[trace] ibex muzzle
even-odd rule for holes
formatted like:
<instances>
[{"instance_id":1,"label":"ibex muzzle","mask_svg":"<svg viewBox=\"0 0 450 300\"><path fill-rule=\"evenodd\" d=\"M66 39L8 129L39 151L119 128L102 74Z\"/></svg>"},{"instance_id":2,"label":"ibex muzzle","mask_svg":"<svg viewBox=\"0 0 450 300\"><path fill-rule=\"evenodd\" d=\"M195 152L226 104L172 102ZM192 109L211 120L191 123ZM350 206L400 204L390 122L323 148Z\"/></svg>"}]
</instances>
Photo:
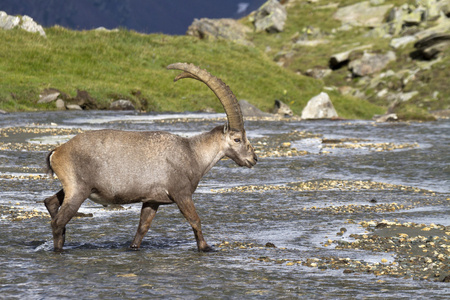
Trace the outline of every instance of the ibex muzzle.
<instances>
[{"instance_id":1,"label":"ibex muzzle","mask_svg":"<svg viewBox=\"0 0 450 300\"><path fill-rule=\"evenodd\" d=\"M64 245L66 225L77 212L82 203L88 198L100 204L128 204L142 202L140 222L135 236L130 248L138 249L160 205L175 203L193 228L199 252L212 250L203 238L200 220L191 197L203 176L224 156L231 158L240 166L246 166L250 168L256 164L257 157L246 136L242 114L238 103L234 95L226 84L206 71L191 64L176 63L168 66L167 69L176 69L184 71L174 79L192 78L205 83L216 95L223 105L228 120L226 126L219 126L208 132L186 138L166 132L146 132L107 130L92 131L80 134L50 152L47 157L48 174L56 173L63 187L59 192L48 198L44 202L52 218L51 222L55 251L61 251Z\"/></svg>"}]
</instances>

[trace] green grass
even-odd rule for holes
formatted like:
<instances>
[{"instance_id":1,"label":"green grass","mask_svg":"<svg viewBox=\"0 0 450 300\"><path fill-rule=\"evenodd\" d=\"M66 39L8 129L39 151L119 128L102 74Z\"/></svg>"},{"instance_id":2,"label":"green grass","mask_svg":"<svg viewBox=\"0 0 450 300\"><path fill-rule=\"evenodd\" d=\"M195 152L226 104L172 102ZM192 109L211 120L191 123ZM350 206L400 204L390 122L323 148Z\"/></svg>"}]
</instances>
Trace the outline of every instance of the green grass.
<instances>
[{"instance_id":1,"label":"green grass","mask_svg":"<svg viewBox=\"0 0 450 300\"><path fill-rule=\"evenodd\" d=\"M289 103L296 114L300 114L309 99L322 91L324 86L322 81L299 75L288 69L281 68L258 47L249 47L226 41L203 41L189 36L172 36L157 34L146 35L126 30L115 32L87 31L73 31L58 27L46 28L47 38L19 30L0 31L0 110L16 111L54 109L54 104L36 104L41 92L49 88L55 88L75 98L77 90L86 90L97 102L100 108L108 108L111 101L123 98L133 101L139 109L159 111L195 111L209 107L219 111L223 111L219 102L211 91L203 84L193 80L184 80L176 83L172 82L178 72L166 70L166 66L175 62L190 62L208 70L228 84L239 99L246 99L266 112L272 108L275 99L281 99ZM331 97L340 116L351 118L369 118L381 110L378 106L335 93Z\"/></svg>"},{"instance_id":2,"label":"green grass","mask_svg":"<svg viewBox=\"0 0 450 300\"><path fill-rule=\"evenodd\" d=\"M251 34L252 40L258 48L273 59L277 59L280 53L291 53L291 56L285 64L285 68L293 72L305 73L309 69L315 67L328 67L330 58L334 54L349 50L362 45L372 45L370 51L382 53L394 50L389 46L390 38L368 36L369 28L355 27L347 31L335 30L340 27L341 23L333 18L333 14L341 7L361 2L361 0L344 0L339 2L338 6L323 8L328 3L320 1L316 3L301 1L292 2L288 10L288 17L283 32L277 34L257 33ZM389 83L392 87L389 92L397 92L403 88L405 92L413 90L419 91L419 95L410 101L409 105L400 106L398 114L405 118L416 118L430 119L427 110L449 109L450 105L450 87L448 80L450 73L450 48L442 56L442 60L432 66L417 73L416 78L408 83L409 86L403 87L402 78ZM348 86L362 90L367 96L368 101L385 109L391 105L386 99L379 99L375 96L376 90L365 90L358 84L359 78L349 79L350 71L345 66L323 79L324 85L333 87ZM403 70L416 70L422 62L411 59L410 54L415 50L412 43L404 48L395 50L398 59L390 64L384 69L396 72ZM346 97L336 94L332 99L333 103L342 111L349 112L349 108L360 117L366 118L374 111L352 108L353 102ZM329 42L313 47L295 45L292 40L296 37L304 37L307 29L320 33L320 36L306 35L309 40L324 39ZM398 7L404 4L415 4L410 0L386 0L382 5L389 4ZM435 26L434 22L428 22L427 27ZM335 99L340 97L344 97L343 102ZM250 25L245 17L242 22ZM419 109L413 109L414 105ZM381 110L380 114L386 112Z\"/></svg>"}]
</instances>

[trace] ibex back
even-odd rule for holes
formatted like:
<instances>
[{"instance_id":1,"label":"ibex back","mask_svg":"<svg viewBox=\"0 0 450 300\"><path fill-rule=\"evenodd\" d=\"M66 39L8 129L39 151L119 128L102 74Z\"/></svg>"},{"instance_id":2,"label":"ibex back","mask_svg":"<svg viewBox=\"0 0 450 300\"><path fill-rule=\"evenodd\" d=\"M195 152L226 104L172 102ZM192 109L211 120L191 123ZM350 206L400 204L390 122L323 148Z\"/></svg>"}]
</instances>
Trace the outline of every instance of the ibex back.
<instances>
[{"instance_id":1,"label":"ibex back","mask_svg":"<svg viewBox=\"0 0 450 300\"><path fill-rule=\"evenodd\" d=\"M66 225L77 212L82 203L88 198L100 204L126 204L142 202L140 220L136 234L130 248L138 249L160 205L175 203L192 227L199 251L211 251L203 237L200 220L193 203L192 196L203 176L224 156L231 158L240 166L252 167L257 163L257 157L246 136L242 114L238 102L228 86L219 79L191 64L175 63L166 68L185 71L174 79L192 78L203 82L214 92L221 102L227 115L227 125L217 127L208 132L188 138L181 137L167 132L146 132L107 130L92 131L80 134L50 152L47 157L48 174L56 173L63 187L59 192L44 201L52 219L51 223L55 251L62 251L65 239Z\"/></svg>"}]
</instances>

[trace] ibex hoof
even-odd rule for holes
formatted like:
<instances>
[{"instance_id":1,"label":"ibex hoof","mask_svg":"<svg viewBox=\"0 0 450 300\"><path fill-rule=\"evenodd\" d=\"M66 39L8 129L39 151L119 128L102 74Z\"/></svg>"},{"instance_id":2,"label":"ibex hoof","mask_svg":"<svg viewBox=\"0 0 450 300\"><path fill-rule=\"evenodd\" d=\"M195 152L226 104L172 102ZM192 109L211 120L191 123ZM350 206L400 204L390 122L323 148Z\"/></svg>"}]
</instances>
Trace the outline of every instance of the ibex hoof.
<instances>
[{"instance_id":1,"label":"ibex hoof","mask_svg":"<svg viewBox=\"0 0 450 300\"><path fill-rule=\"evenodd\" d=\"M209 246L207 246L198 250L200 251L198 252L215 252L217 251L213 248Z\"/></svg>"},{"instance_id":2,"label":"ibex hoof","mask_svg":"<svg viewBox=\"0 0 450 300\"><path fill-rule=\"evenodd\" d=\"M130 244L129 250L134 251L139 251L140 249L138 248L140 247L134 244L132 244L131 246Z\"/></svg>"}]
</instances>

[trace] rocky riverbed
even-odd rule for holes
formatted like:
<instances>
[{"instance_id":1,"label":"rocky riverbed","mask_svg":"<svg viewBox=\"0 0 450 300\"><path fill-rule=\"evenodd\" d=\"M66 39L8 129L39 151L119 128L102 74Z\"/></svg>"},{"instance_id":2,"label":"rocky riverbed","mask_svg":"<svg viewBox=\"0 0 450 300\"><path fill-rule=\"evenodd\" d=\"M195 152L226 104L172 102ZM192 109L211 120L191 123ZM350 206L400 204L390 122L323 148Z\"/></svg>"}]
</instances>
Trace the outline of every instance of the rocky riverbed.
<instances>
[{"instance_id":1,"label":"rocky riverbed","mask_svg":"<svg viewBox=\"0 0 450 300\"><path fill-rule=\"evenodd\" d=\"M205 114L195 118L96 112L88 117L83 113L40 113L32 116L32 121L10 126L12 120L0 119L0 218L1 234L0 253L11 258L0 265L3 276L0 281L7 294L29 295L8 282L25 282L36 295L44 297L47 293L39 288L50 284L42 274L57 272L69 266L76 271L69 275L71 283L57 279L64 287L80 287L88 276L96 285L91 291L94 295L113 295L113 290L122 291L123 295L171 296L184 294L191 298L212 293L212 286L218 287L227 295L257 295L265 297L294 297L317 295L317 282L321 284L319 294L325 297L369 296L380 292L399 296L428 294L439 300L449 294L450 225L448 219L450 196L447 186L448 167L446 134L449 124L444 120L432 123L378 123L362 121L247 120L247 131L260 159L254 170L238 168L230 160L224 159L205 177L194 196L207 240L218 251L206 255L196 253L192 231L174 206L161 209L138 254L124 253L137 225L140 207L131 205L109 209L86 200L75 219L68 224L67 250L60 256L52 256L51 245L50 219L42 203L43 199L58 190L59 182L44 175L46 152L79 132L102 128L167 130L186 136L211 128L223 122L223 118ZM166 284L169 277L189 283L185 285ZM57 288L57 295L63 295L63 289ZM89 264L90 268L81 268L80 264Z\"/></svg>"}]
</instances>

